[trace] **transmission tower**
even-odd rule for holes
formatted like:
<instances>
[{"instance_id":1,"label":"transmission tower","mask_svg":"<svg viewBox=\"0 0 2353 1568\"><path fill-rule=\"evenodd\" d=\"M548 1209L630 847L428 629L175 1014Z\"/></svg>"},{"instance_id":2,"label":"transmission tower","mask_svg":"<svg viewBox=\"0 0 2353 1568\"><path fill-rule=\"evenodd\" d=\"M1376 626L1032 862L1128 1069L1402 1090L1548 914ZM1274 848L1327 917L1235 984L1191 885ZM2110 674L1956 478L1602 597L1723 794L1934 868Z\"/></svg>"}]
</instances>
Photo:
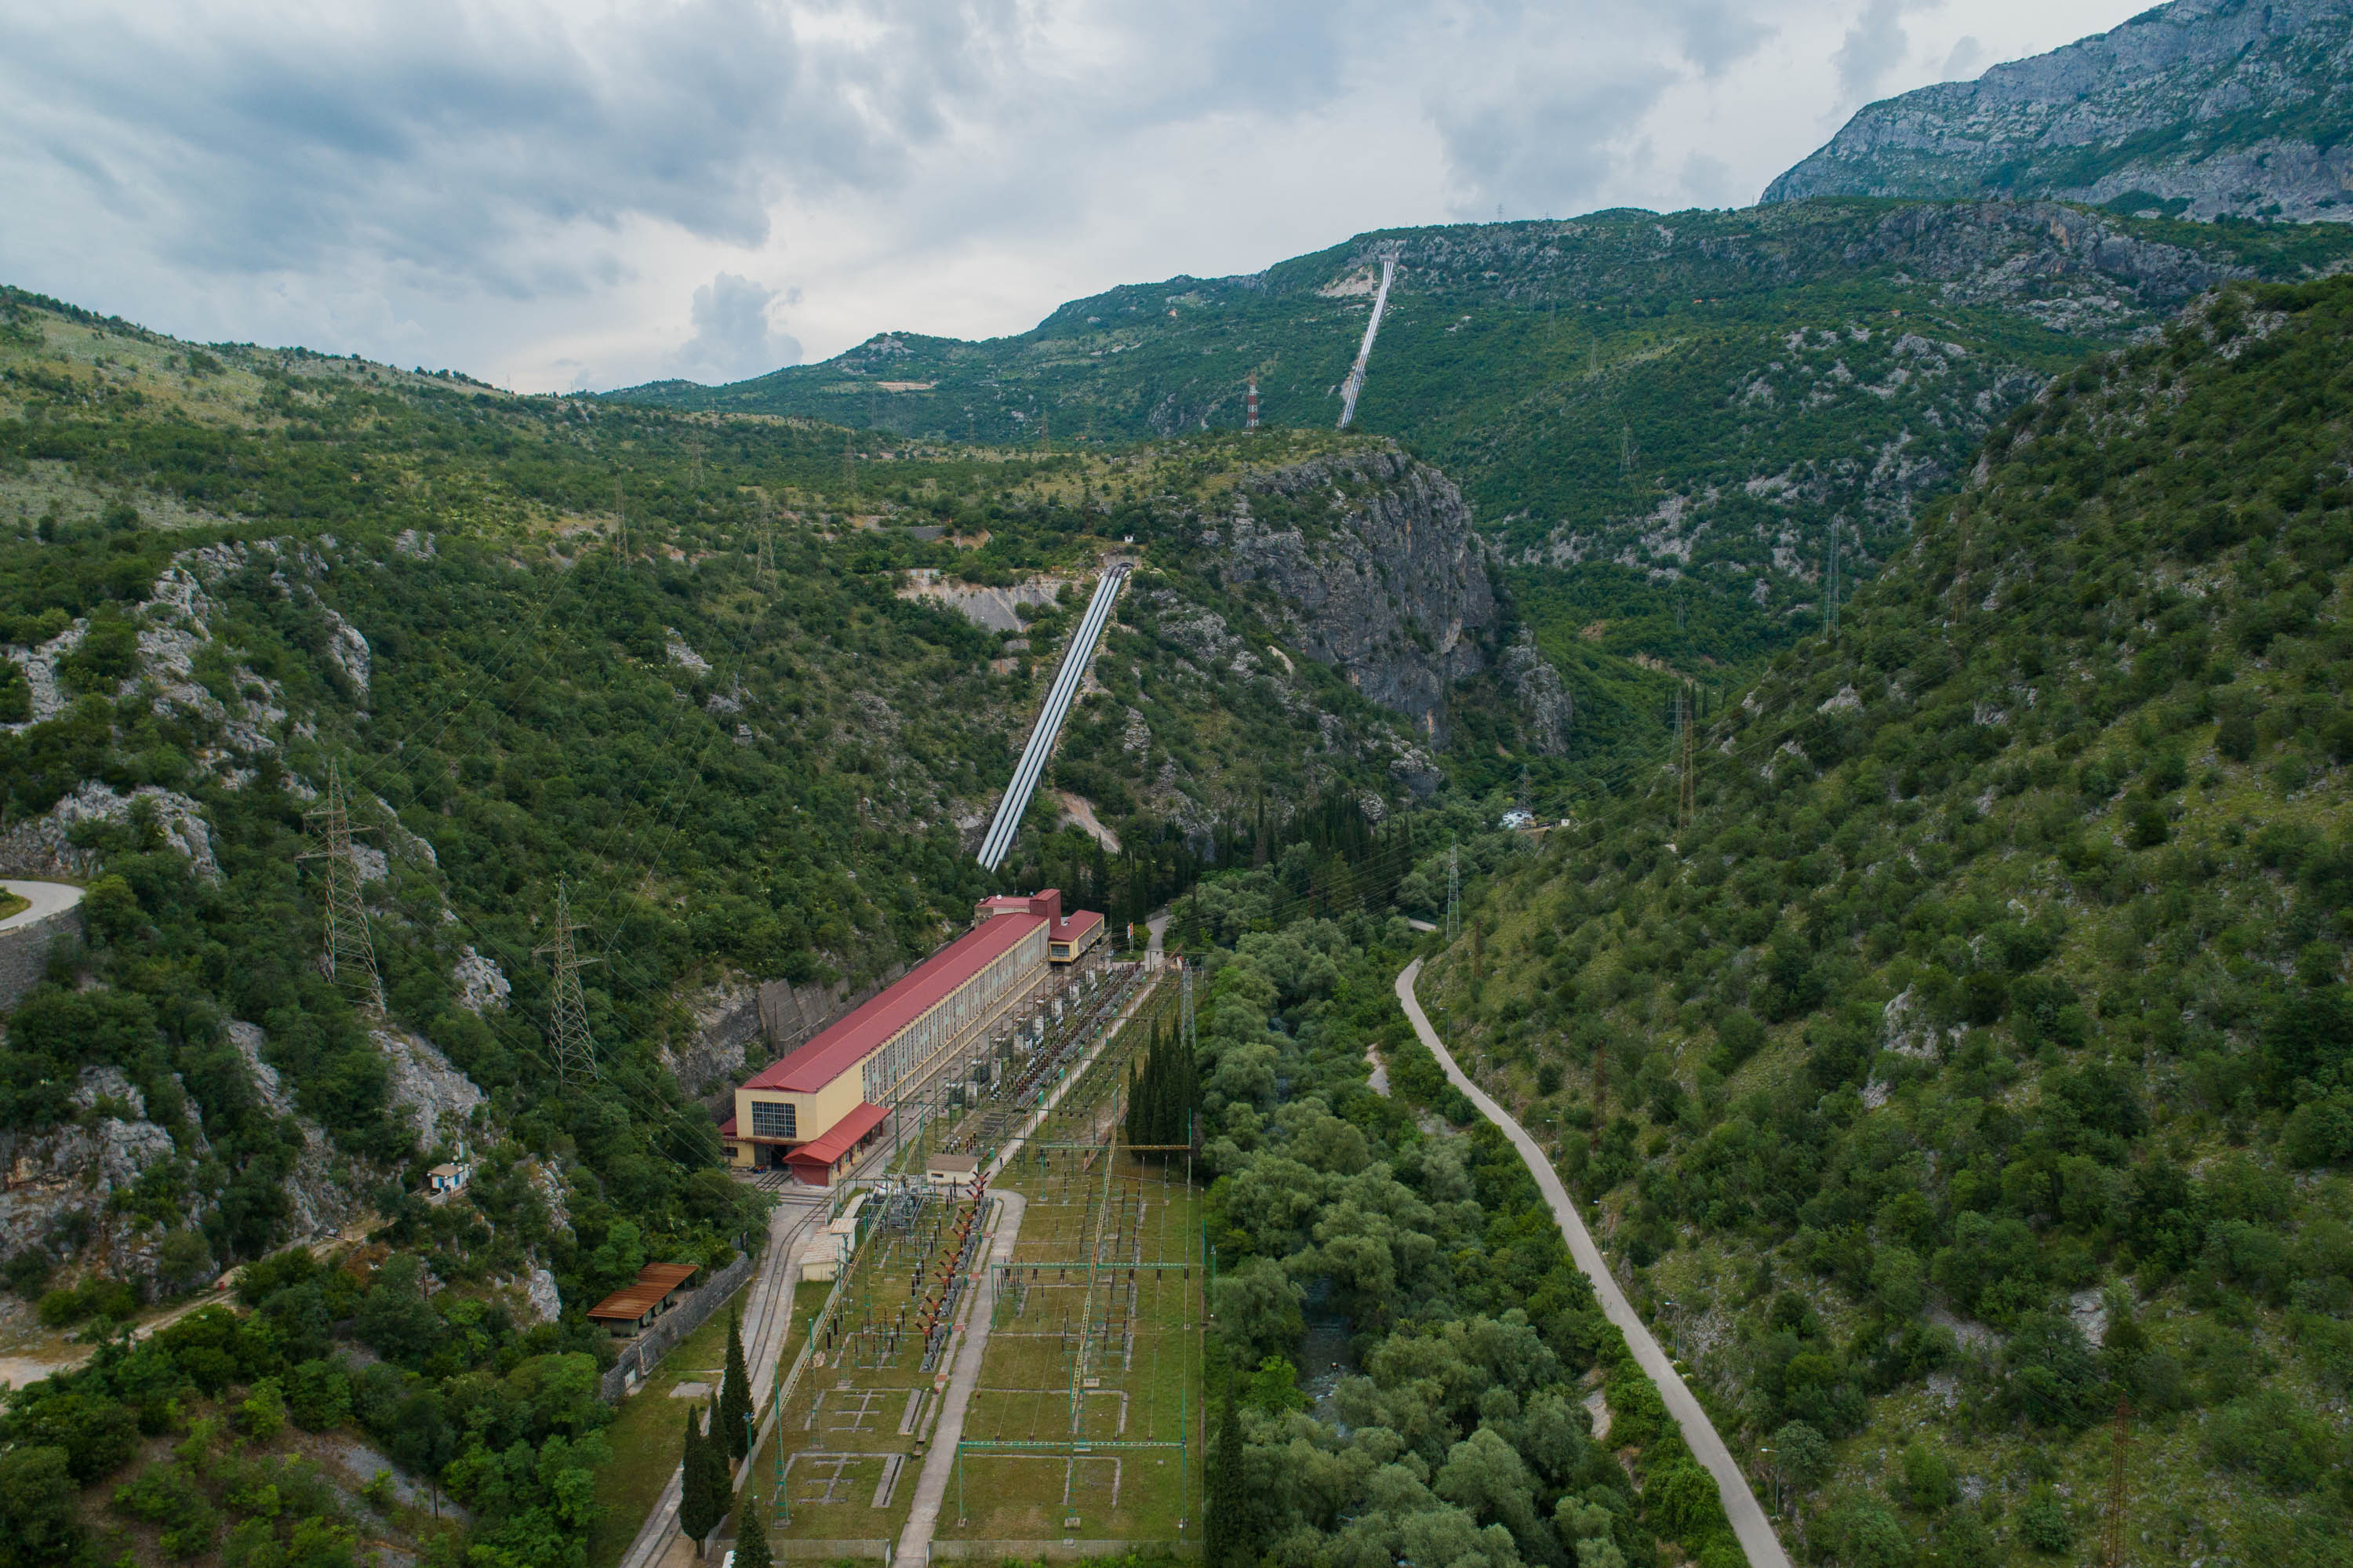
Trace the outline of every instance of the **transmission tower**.
<instances>
[{"instance_id":1,"label":"transmission tower","mask_svg":"<svg viewBox=\"0 0 2353 1568\"><path fill-rule=\"evenodd\" d=\"M854 451L854 437L850 432L845 431L844 464L845 468L845 483L854 507L857 492L857 483Z\"/></svg>"},{"instance_id":2,"label":"transmission tower","mask_svg":"<svg viewBox=\"0 0 2353 1568\"><path fill-rule=\"evenodd\" d=\"M1180 959L1180 1036L1185 1050L1189 1054L1198 1051L1195 1006L1194 969L1190 962Z\"/></svg>"},{"instance_id":3,"label":"transmission tower","mask_svg":"<svg viewBox=\"0 0 2353 1568\"><path fill-rule=\"evenodd\" d=\"M1449 844L1446 925L1446 939L1450 947L1458 939L1460 926L1459 844Z\"/></svg>"},{"instance_id":4,"label":"transmission tower","mask_svg":"<svg viewBox=\"0 0 2353 1568\"><path fill-rule=\"evenodd\" d=\"M1687 832L1695 815L1695 782L1694 693L1692 682L1687 679L1678 695L1678 720L1680 731L1679 824L1682 830Z\"/></svg>"},{"instance_id":5,"label":"transmission tower","mask_svg":"<svg viewBox=\"0 0 2353 1568\"><path fill-rule=\"evenodd\" d=\"M1824 627L1826 634L1835 639L1840 630L1839 611L1839 521L1835 517L1831 521L1826 563L1826 589L1824 606Z\"/></svg>"},{"instance_id":6,"label":"transmission tower","mask_svg":"<svg viewBox=\"0 0 2353 1568\"><path fill-rule=\"evenodd\" d=\"M616 541L617 559L626 562L628 556L625 506L622 480L617 475L615 481Z\"/></svg>"},{"instance_id":7,"label":"transmission tower","mask_svg":"<svg viewBox=\"0 0 2353 1568\"><path fill-rule=\"evenodd\" d=\"M325 860L324 960L327 972L364 1011L381 1018L385 1011L384 991L366 924L361 890L361 871L354 853L347 802L339 768L331 764L326 803L305 813L317 846L300 858Z\"/></svg>"},{"instance_id":8,"label":"transmission tower","mask_svg":"<svg viewBox=\"0 0 2353 1568\"><path fill-rule=\"evenodd\" d=\"M1631 437L1630 423L1621 426L1621 470L1623 477L1630 477L1636 450Z\"/></svg>"},{"instance_id":9,"label":"transmission tower","mask_svg":"<svg viewBox=\"0 0 2353 1568\"><path fill-rule=\"evenodd\" d=\"M702 444L699 439L690 440L688 444L691 458L692 486L698 493L702 489L703 477L702 456Z\"/></svg>"},{"instance_id":10,"label":"transmission tower","mask_svg":"<svg viewBox=\"0 0 2353 1568\"><path fill-rule=\"evenodd\" d=\"M2128 1426L2130 1413L2128 1401L2120 1395L2114 1418L2113 1460L2107 1510L2105 1568L2125 1568L2126 1479L2129 1437Z\"/></svg>"},{"instance_id":11,"label":"transmission tower","mask_svg":"<svg viewBox=\"0 0 2353 1568\"><path fill-rule=\"evenodd\" d=\"M582 961L575 953L572 933L583 927L570 916L567 886L559 879L553 941L535 952L554 957L554 982L548 1033L561 1086L596 1080L597 1074L593 1044L589 1035L578 973Z\"/></svg>"},{"instance_id":12,"label":"transmission tower","mask_svg":"<svg viewBox=\"0 0 2353 1568\"><path fill-rule=\"evenodd\" d=\"M761 583L768 596L774 598L776 592L776 571L773 543L773 525L767 504L764 500L761 510L760 530L755 558L755 578Z\"/></svg>"}]
</instances>

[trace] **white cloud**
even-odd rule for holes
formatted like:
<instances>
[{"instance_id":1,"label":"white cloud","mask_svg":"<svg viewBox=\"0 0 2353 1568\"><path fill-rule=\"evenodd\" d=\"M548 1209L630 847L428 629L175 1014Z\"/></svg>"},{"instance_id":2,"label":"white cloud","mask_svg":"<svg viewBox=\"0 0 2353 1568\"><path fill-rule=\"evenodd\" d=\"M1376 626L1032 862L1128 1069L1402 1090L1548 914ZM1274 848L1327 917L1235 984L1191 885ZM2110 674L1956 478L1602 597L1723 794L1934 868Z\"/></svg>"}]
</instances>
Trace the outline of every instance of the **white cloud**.
<instances>
[{"instance_id":1,"label":"white cloud","mask_svg":"<svg viewBox=\"0 0 2353 1568\"><path fill-rule=\"evenodd\" d=\"M975 336L1025 329L1063 300L1124 281L1248 270L1375 227L1568 213L1598 206L1735 204L1820 143L1856 101L2066 42L2131 14L2118 0L1983 0L1965 8L1880 0L1582 0L1575 8L1529 0L1213 0L1150 8L1115 0L206 0L167 8L126 0L0 1L0 278L194 337L288 342L470 371L522 387L611 386L668 374L728 377L840 349L886 327ZM775 291L786 276L802 291L786 333Z\"/></svg>"},{"instance_id":2,"label":"white cloud","mask_svg":"<svg viewBox=\"0 0 2353 1568\"><path fill-rule=\"evenodd\" d=\"M770 309L786 297L747 278L723 271L694 291L691 312L693 334L679 352L676 362L681 376L712 383L743 379L801 362L801 343L773 324Z\"/></svg>"}]
</instances>

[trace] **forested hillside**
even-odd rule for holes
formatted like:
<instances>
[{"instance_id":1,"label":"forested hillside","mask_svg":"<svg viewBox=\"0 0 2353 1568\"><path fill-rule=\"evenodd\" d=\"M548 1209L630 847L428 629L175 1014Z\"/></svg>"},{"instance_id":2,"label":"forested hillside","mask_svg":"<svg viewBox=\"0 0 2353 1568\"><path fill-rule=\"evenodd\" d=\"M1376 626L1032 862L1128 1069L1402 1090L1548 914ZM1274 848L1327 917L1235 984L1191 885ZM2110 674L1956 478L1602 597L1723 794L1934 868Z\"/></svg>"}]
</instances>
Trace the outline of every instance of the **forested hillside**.
<instances>
[{"instance_id":1,"label":"forested hillside","mask_svg":"<svg viewBox=\"0 0 2353 1568\"><path fill-rule=\"evenodd\" d=\"M786 980L821 1010L932 948L994 885L969 855L1102 560L1117 551L1141 562L1057 768L1120 841L1090 838L1045 791L1002 884L1056 884L1124 924L1251 841L1266 816L1325 800L1377 821L1445 783L1419 713L1376 704L1351 683L1377 675L1407 690L1438 645L1388 599L1363 599L1359 640L1312 647L1291 591L1376 517L1455 539L1460 596L1486 585L1450 485L1377 437L1182 441L1083 459L940 449L798 422L509 396L462 378L233 344L199 348L27 295L7 295L0 342L0 860L10 874L82 880L88 931L0 1022L0 1212L12 1347L87 1338L289 1243L366 1237L330 1269L294 1251L243 1276L244 1319L210 1311L35 1386L0 1421L1 1563L189 1557L327 1563L374 1531L405 1552L478 1547L512 1563L572 1562L592 1517L607 1341L580 1314L652 1256L723 1265L759 1228L759 1202L721 1173L706 1094L773 1048L749 1018L754 985ZM322 973L321 821L338 778L348 799L385 1016ZM559 889L578 932L596 1080L559 1083L545 1028ZM409 1478L366 1510L299 1458L311 1433L356 1432ZM1244 581L1200 537L1251 488L1292 526ZM466 1146L476 1163L470 1197L428 1204L424 1172ZM435 1489L461 1506L470 1531L433 1547Z\"/></svg>"},{"instance_id":2,"label":"forested hillside","mask_svg":"<svg viewBox=\"0 0 2353 1568\"><path fill-rule=\"evenodd\" d=\"M2120 345L2227 277L2302 278L2353 254L2353 235L2340 229L2157 222L2043 203L1928 203L1827 199L1727 212L1599 212L1577 218L1373 232L1247 276L1129 286L1063 305L1029 334L976 343L885 333L833 359L717 388L670 382L612 394L612 401L808 416L955 441L1088 444L1241 424L1246 384L1255 376L1269 425L1329 429L1386 253L1398 269L1356 418L1359 429L1398 436L1455 478L1509 559L1518 607L1591 715L1622 709L1653 731L1666 705L1630 661L1639 658L1732 683L1818 622L1833 521L1850 585L1902 546L1922 503L1952 492L1982 435L2088 350Z\"/></svg>"},{"instance_id":3,"label":"forested hillside","mask_svg":"<svg viewBox=\"0 0 2353 1568\"><path fill-rule=\"evenodd\" d=\"M2348 573L2353 540L2353 281L2229 288L2142 344L2087 360L1998 426L1963 488L1849 609L1841 636L1807 639L1694 738L1688 820L1671 768L1476 891L1467 935L1423 979L1425 1002L1451 1011L1458 1054L1560 1140L1559 1160L1638 1299L1725 1414L1725 1434L1792 1507L1791 1538L1846 1563L2090 1561L2115 1519L2128 1560L2346 1563L2353 1536L2353 1025Z\"/></svg>"},{"instance_id":4,"label":"forested hillside","mask_svg":"<svg viewBox=\"0 0 2353 1568\"><path fill-rule=\"evenodd\" d=\"M1496 1129L1476 1120L1404 1026L1389 988L1413 938L1401 921L1354 909L1344 870L1382 887L1408 847L1392 840L1345 862L1294 843L1262 870L1216 876L1183 901L1176 933L1208 959L1195 1071L1162 1069L1160 1043L1138 1084L1155 1106L1198 1105L1211 1186L1208 1242L1214 1250L1208 1560L1219 1564L1430 1562L1502 1568L1646 1568L1683 1560L1725 1568L1743 1563L1715 1490L1574 1266L1525 1167ZM1437 831L1472 842L1478 863L1508 863L1515 835L1483 833L1474 813L1458 810L1417 820L1423 843ZM1366 1050L1379 1045L1395 1089L1368 1083Z\"/></svg>"}]
</instances>

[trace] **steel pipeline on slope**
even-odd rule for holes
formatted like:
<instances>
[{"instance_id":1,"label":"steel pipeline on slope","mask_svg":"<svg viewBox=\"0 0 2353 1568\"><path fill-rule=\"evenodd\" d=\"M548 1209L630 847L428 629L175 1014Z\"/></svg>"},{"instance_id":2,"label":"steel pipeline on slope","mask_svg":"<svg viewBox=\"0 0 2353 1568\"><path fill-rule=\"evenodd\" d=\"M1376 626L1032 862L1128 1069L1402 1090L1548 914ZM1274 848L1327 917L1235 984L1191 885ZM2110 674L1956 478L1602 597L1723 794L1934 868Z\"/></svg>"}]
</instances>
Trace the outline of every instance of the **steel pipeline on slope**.
<instances>
[{"instance_id":1,"label":"steel pipeline on slope","mask_svg":"<svg viewBox=\"0 0 2353 1568\"><path fill-rule=\"evenodd\" d=\"M1106 570L1071 641L976 858L992 873L999 867L1012 845L1029 799L1058 737L1059 732L1082 683L1128 567L1116 564Z\"/></svg>"}]
</instances>

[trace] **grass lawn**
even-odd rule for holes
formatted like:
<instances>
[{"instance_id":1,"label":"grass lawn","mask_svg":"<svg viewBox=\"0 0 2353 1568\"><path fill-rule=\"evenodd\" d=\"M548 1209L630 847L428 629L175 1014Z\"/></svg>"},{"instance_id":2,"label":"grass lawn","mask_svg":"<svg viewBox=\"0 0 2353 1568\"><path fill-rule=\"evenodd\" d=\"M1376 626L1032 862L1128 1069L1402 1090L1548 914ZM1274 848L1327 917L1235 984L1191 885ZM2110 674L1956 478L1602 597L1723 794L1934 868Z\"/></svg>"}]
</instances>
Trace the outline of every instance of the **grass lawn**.
<instances>
[{"instance_id":1,"label":"grass lawn","mask_svg":"<svg viewBox=\"0 0 2353 1568\"><path fill-rule=\"evenodd\" d=\"M30 906L30 900L0 889L0 919L5 919Z\"/></svg>"},{"instance_id":2,"label":"grass lawn","mask_svg":"<svg viewBox=\"0 0 2353 1568\"><path fill-rule=\"evenodd\" d=\"M605 1432L614 1457L598 1471L598 1493L606 1510L589 1542L589 1568L612 1568L637 1533L677 1467L689 1401L669 1397L680 1382L704 1382L716 1390L725 1354L728 1311L723 1310L674 1349L621 1404L616 1420ZM790 1333L782 1355L788 1368L810 1320L832 1287L829 1284L803 1282L797 1286ZM760 1391L761 1410L765 1415L766 1391Z\"/></svg>"}]
</instances>

